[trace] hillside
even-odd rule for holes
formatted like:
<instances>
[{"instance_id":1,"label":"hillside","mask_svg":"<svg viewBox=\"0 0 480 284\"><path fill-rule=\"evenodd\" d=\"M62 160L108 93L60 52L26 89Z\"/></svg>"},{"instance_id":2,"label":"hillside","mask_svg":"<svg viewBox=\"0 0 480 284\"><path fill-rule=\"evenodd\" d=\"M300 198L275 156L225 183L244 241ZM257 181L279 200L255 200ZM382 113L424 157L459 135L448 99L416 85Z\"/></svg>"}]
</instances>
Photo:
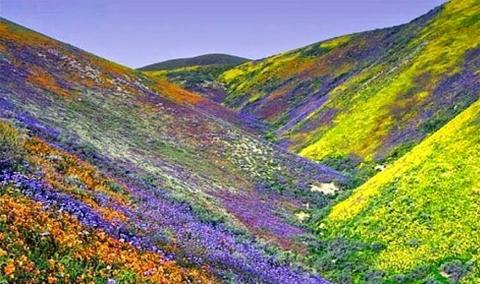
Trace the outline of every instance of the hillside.
<instances>
[{"instance_id":1,"label":"hillside","mask_svg":"<svg viewBox=\"0 0 480 284\"><path fill-rule=\"evenodd\" d=\"M231 65L207 65L203 66L197 65L199 66L183 67L169 70L149 71L144 71L145 74L156 80L166 80L188 90L196 93L210 100L221 104L228 94L225 87L218 79L219 76L232 67ZM260 123L261 121L257 119L252 115L248 115ZM247 115L246 113L242 115Z\"/></svg>"},{"instance_id":2,"label":"hillside","mask_svg":"<svg viewBox=\"0 0 480 284\"><path fill-rule=\"evenodd\" d=\"M329 283L410 283L427 284L480 283L480 0L452 0L409 23L400 26L347 35L255 61L219 54L163 62L135 70L122 66L0 18L0 283Z\"/></svg>"},{"instance_id":3,"label":"hillside","mask_svg":"<svg viewBox=\"0 0 480 284\"><path fill-rule=\"evenodd\" d=\"M360 166L370 171L375 167L382 167L401 156L424 138L437 130L476 100L480 93L480 77L478 73L480 66L480 18L480 3L475 0L454 0L405 25L343 36L257 61L248 62L226 71L218 77L228 92L222 103L242 113L250 114L269 124L281 144L307 158L325 162L340 169L351 171Z\"/></svg>"},{"instance_id":4,"label":"hillside","mask_svg":"<svg viewBox=\"0 0 480 284\"><path fill-rule=\"evenodd\" d=\"M478 217L480 212L480 113L480 102L479 100L437 132L426 139L405 156L358 188L351 196L334 207L326 219L317 225L321 236L327 243L316 252L323 259L316 263L330 279L347 279L353 276L354 282L397 283L467 283L480 283L480 246Z\"/></svg>"},{"instance_id":5,"label":"hillside","mask_svg":"<svg viewBox=\"0 0 480 284\"><path fill-rule=\"evenodd\" d=\"M197 66L221 65L228 66L235 66L249 61L249 59L241 57L225 54L204 54L206 55L195 56L197 57L183 58L173 59L153 64L138 68L138 70L143 71L150 71L169 70Z\"/></svg>"},{"instance_id":6,"label":"hillside","mask_svg":"<svg viewBox=\"0 0 480 284\"><path fill-rule=\"evenodd\" d=\"M188 90L199 94L213 101L220 103L226 98L227 92L223 84L219 82L218 77L223 73L229 69L250 60L244 58L223 54L209 54L190 58L175 59L151 65L138 69L153 78L159 80L167 80L180 86ZM264 130L266 127L262 127Z\"/></svg>"},{"instance_id":7,"label":"hillside","mask_svg":"<svg viewBox=\"0 0 480 284\"><path fill-rule=\"evenodd\" d=\"M295 256L307 250L301 238L312 236L297 213L307 214L313 208L324 207L331 203L331 198L318 189L333 182L338 186L348 181L334 170L291 154L255 137L252 127L239 127L236 122L249 123L248 116L239 115L198 95L161 80L153 80L140 72L115 64L2 19L0 25L0 144L2 157L0 230L2 234L0 257L5 264L1 280L38 279L38 283L49 281L98 281L105 283L107 278L122 279L127 282L207 282L325 283L320 277L305 272L295 260Z\"/></svg>"}]
</instances>

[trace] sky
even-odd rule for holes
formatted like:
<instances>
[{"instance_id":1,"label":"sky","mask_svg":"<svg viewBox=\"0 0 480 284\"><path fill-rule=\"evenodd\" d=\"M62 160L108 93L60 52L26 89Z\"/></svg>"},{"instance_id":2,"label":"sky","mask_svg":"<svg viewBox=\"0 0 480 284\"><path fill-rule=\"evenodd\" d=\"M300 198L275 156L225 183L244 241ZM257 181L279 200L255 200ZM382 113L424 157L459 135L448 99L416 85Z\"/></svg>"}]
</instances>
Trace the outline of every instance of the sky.
<instances>
[{"instance_id":1,"label":"sky","mask_svg":"<svg viewBox=\"0 0 480 284\"><path fill-rule=\"evenodd\" d=\"M444 2L444 0L0 0L0 16L39 32L119 63L132 67L139 67L168 59L194 56L207 53L226 53L254 59L258 59L340 35L396 25L405 23L425 13Z\"/></svg>"}]
</instances>

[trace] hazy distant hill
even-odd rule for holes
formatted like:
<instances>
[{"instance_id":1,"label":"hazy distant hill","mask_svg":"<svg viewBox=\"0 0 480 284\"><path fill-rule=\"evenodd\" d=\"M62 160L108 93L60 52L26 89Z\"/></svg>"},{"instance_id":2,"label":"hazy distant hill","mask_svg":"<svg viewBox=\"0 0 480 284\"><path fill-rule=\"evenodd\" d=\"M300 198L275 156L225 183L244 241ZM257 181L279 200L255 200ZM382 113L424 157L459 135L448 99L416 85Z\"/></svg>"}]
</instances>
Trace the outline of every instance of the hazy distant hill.
<instances>
[{"instance_id":1,"label":"hazy distant hill","mask_svg":"<svg viewBox=\"0 0 480 284\"><path fill-rule=\"evenodd\" d=\"M196 57L170 60L160 63L147 66L139 69L154 78L161 79L166 79L189 90L197 93L216 102L222 102L227 95L225 87L218 81L218 77L227 70L249 60L244 58L223 54L209 54Z\"/></svg>"},{"instance_id":2,"label":"hazy distant hill","mask_svg":"<svg viewBox=\"0 0 480 284\"><path fill-rule=\"evenodd\" d=\"M227 54L206 54L198 56L189 58L183 58L173 59L149 65L140 68L137 70L145 71L149 71L168 70L181 68L186 67L198 66L215 65L222 65L233 66L241 64L245 62L249 61L249 59Z\"/></svg>"}]
</instances>

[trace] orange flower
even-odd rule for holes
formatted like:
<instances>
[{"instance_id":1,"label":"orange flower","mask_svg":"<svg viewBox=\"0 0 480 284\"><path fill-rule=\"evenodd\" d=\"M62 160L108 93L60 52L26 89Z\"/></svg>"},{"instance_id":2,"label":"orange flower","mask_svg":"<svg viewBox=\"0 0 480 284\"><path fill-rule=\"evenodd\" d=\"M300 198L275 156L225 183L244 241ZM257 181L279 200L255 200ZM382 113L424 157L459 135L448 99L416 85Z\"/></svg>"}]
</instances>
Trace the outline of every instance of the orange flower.
<instances>
[{"instance_id":1,"label":"orange flower","mask_svg":"<svg viewBox=\"0 0 480 284\"><path fill-rule=\"evenodd\" d=\"M14 273L15 271L15 265L13 260L11 259L9 259L6 266L4 268L4 272L6 276L8 276Z\"/></svg>"},{"instance_id":2,"label":"orange flower","mask_svg":"<svg viewBox=\"0 0 480 284\"><path fill-rule=\"evenodd\" d=\"M47 282L50 284L56 283L57 282L57 278L52 276L50 276L47 278Z\"/></svg>"}]
</instances>

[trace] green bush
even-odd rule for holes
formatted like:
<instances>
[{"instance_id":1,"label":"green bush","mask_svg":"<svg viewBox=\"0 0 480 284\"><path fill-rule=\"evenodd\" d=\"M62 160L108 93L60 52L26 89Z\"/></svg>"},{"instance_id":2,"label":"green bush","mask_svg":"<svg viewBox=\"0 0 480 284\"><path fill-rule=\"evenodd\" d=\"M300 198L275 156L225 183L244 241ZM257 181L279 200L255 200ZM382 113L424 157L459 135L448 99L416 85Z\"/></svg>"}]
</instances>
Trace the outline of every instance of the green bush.
<instances>
[{"instance_id":1,"label":"green bush","mask_svg":"<svg viewBox=\"0 0 480 284\"><path fill-rule=\"evenodd\" d=\"M2 121L0 121L0 169L17 169L22 165L23 150L22 145L23 141L21 136L16 129L9 124Z\"/></svg>"}]
</instances>

